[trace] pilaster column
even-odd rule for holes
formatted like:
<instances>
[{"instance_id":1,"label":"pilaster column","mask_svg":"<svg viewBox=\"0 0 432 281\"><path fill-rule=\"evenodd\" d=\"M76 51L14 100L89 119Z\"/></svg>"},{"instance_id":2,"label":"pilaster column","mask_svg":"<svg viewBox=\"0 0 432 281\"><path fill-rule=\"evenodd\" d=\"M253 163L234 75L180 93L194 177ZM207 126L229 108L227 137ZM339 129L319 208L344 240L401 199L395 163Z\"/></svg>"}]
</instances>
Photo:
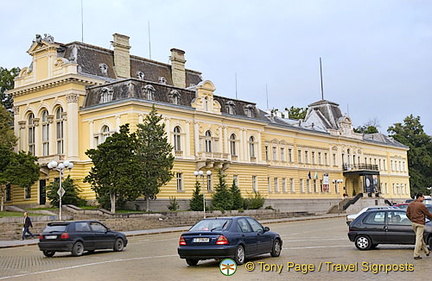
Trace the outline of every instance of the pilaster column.
<instances>
[{"instance_id":1,"label":"pilaster column","mask_svg":"<svg viewBox=\"0 0 432 281\"><path fill-rule=\"evenodd\" d=\"M66 143L67 150L65 154L67 159L72 160L78 158L78 146L79 142L78 121L78 105L79 95L76 93L71 93L66 95L67 105L67 111L66 134L67 138Z\"/></svg>"}]
</instances>

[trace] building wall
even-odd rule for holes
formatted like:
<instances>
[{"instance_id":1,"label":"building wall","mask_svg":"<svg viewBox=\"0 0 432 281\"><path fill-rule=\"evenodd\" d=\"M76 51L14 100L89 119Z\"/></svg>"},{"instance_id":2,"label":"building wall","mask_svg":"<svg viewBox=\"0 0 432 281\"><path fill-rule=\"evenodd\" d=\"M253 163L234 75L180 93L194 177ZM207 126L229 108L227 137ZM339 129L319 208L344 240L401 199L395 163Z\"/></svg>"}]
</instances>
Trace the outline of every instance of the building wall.
<instances>
[{"instance_id":1,"label":"building wall","mask_svg":"<svg viewBox=\"0 0 432 281\"><path fill-rule=\"evenodd\" d=\"M29 127L28 116L33 113L38 122L34 125L35 135L35 152L41 166L41 179L46 179L48 184L58 177L58 172L47 169L46 165L51 161L71 160L76 166L64 176L70 175L80 187L82 197L88 200L94 200L95 196L89 185L82 182L92 165L85 153L89 148L95 148L103 139L119 129L121 125L129 123L131 131L135 131L137 124L141 123L154 105L163 117L170 142L174 144L174 127L180 127L181 150L172 150L176 158L173 170L175 176L167 185L162 187L158 197L165 200L172 196L185 200L191 198L195 180L203 181L206 187L208 179L194 176L194 170L212 171L211 179L213 187L218 182L217 173L219 168L224 168L228 185L236 178L244 198L252 194L256 183L255 189L268 200L305 199L322 199L335 200L343 198L344 193L351 194L362 189L361 177L344 177L343 164L373 164L379 166L381 192L384 197L395 199L409 197L409 180L407 162L407 148L372 142L310 130L274 124L254 118L240 118L234 115L221 114L221 105L214 97L215 86L208 80L195 88L196 96L190 107L179 106L148 100L122 100L83 108L88 94L84 86L105 84L105 80L79 74L75 63L62 64L50 47L40 50L32 44L33 62L32 71L26 68L20 73L13 91L15 103L15 133L19 138L17 150L29 150ZM17 187L13 187L12 200L5 204L39 204L39 181L31 189L31 198L25 198L25 192ZM56 111L60 106L63 110L63 153L57 153L57 127ZM48 110L49 153L43 156L43 133L42 114L43 110ZM211 131L212 152L205 152L206 131ZM321 184L325 173L329 177L329 191L322 191ZM231 154L230 137L235 134L235 155ZM254 138L254 156L250 151L250 137ZM177 187L177 174L181 174L181 187Z\"/></svg>"}]
</instances>

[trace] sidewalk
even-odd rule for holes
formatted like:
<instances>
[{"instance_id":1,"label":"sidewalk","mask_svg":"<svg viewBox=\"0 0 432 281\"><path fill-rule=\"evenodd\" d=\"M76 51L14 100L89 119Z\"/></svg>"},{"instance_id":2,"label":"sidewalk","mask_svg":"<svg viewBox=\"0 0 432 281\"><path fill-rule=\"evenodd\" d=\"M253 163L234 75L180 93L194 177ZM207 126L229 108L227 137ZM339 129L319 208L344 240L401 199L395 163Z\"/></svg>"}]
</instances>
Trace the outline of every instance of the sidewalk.
<instances>
[{"instance_id":1,"label":"sidewalk","mask_svg":"<svg viewBox=\"0 0 432 281\"><path fill-rule=\"evenodd\" d=\"M300 217L287 218L267 220L261 220L260 223L264 225L268 224L298 221L302 221L311 220L332 218L341 217L345 217L346 214L327 214L323 215L319 215ZM151 229L131 231L123 231L127 237L155 234L187 231L191 226L184 226L180 227L176 227L155 229ZM25 240L4 240L0 241L0 248L20 247L22 246L37 245L39 240L36 235L34 239L30 238Z\"/></svg>"}]
</instances>

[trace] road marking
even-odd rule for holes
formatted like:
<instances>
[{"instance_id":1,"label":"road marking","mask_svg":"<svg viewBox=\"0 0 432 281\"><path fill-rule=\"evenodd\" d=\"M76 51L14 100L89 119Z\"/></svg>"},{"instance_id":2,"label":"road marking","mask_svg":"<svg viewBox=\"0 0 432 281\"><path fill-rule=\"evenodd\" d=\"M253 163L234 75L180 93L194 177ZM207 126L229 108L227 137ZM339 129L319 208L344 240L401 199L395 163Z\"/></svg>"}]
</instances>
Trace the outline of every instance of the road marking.
<instances>
[{"instance_id":1,"label":"road marking","mask_svg":"<svg viewBox=\"0 0 432 281\"><path fill-rule=\"evenodd\" d=\"M48 270L23 274L14 275L10 276L0 277L0 280L23 277L28 276L35 274L41 274L55 272L64 270L73 269L84 267L97 265L116 262L130 261L137 260L152 259L161 258L174 257L178 257L178 255L162 255L164 256L145 257L133 258L123 259L119 259L107 261L96 262L85 264L66 267Z\"/></svg>"}]
</instances>

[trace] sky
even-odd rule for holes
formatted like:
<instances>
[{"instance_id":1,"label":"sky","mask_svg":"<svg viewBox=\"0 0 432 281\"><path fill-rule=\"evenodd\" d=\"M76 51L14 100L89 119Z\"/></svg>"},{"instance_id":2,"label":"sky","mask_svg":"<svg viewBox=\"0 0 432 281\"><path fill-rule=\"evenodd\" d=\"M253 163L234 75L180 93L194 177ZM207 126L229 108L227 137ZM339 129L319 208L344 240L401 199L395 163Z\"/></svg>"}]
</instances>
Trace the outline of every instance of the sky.
<instances>
[{"instance_id":1,"label":"sky","mask_svg":"<svg viewBox=\"0 0 432 281\"><path fill-rule=\"evenodd\" d=\"M339 104L342 111L350 117L355 128L370 123L376 125L381 132L387 134L388 127L396 123L400 123L411 114L415 117L419 116L426 133L432 136L432 1L423 0L198 0L72 0L67 1L47 0L2 1L0 12L2 42L0 46L0 66L6 68L30 66L31 56L26 53L36 34L51 34L56 42L67 43L78 41L111 49L112 34L118 33L130 36L131 54L169 64L170 48L185 50L186 68L201 72L203 79L213 81L217 95L255 102L261 110L276 109L283 110L292 106L304 108L322 98ZM320 57L322 61L323 94L320 87Z\"/></svg>"}]
</instances>

